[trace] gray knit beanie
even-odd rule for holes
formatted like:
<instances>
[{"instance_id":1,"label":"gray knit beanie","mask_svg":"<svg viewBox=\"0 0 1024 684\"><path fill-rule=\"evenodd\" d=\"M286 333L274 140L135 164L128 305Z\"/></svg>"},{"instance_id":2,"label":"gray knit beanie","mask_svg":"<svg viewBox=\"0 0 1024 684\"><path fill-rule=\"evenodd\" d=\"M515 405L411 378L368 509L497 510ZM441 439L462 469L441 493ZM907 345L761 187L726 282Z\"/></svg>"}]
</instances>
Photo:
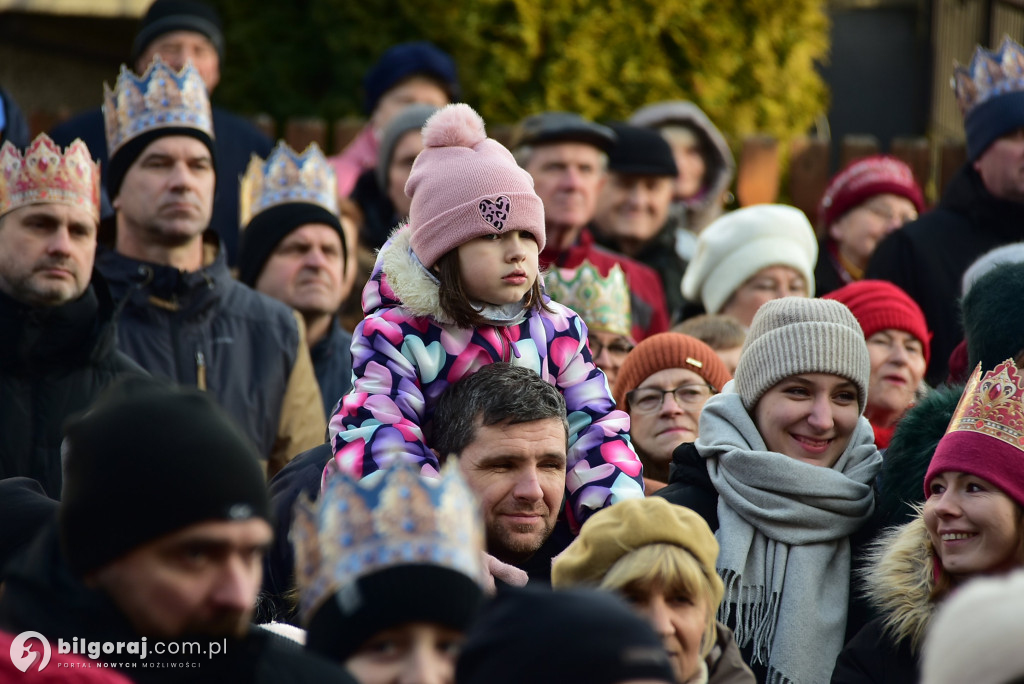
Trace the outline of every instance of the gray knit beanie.
<instances>
[{"instance_id":1,"label":"gray knit beanie","mask_svg":"<svg viewBox=\"0 0 1024 684\"><path fill-rule=\"evenodd\" d=\"M428 104L414 103L401 110L382 131L379 145L377 165L375 171L379 187L383 193L387 194L388 175L392 157L400 139L408 132L421 130L429 118L438 111L438 107Z\"/></svg>"},{"instance_id":2,"label":"gray knit beanie","mask_svg":"<svg viewBox=\"0 0 1024 684\"><path fill-rule=\"evenodd\" d=\"M766 302L755 314L739 360L735 375L735 386L746 410L751 411L766 391L788 376L803 373L820 373L837 375L848 379L857 386L860 413L865 409L870 375L870 359L862 329L851 311L843 303L833 300L787 297Z\"/></svg>"}]
</instances>

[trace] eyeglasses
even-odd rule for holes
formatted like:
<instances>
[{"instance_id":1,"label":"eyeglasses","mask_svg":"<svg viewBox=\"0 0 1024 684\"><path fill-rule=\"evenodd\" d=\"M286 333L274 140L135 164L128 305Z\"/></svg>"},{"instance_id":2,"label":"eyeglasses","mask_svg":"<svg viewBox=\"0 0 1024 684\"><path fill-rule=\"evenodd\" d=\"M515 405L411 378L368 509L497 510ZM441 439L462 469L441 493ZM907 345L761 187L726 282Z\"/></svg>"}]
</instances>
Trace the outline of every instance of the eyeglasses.
<instances>
[{"instance_id":1,"label":"eyeglasses","mask_svg":"<svg viewBox=\"0 0 1024 684\"><path fill-rule=\"evenodd\" d=\"M588 341L591 351L592 358L597 359L605 349L614 358L621 358L626 356L635 347L624 340L616 340L607 345L603 344L600 340L592 337L588 337Z\"/></svg>"},{"instance_id":2,"label":"eyeglasses","mask_svg":"<svg viewBox=\"0 0 1024 684\"><path fill-rule=\"evenodd\" d=\"M902 213L895 211L888 207L870 204L864 204L862 207L879 218L888 223L896 221L901 225L918 218L917 214L912 212L908 213Z\"/></svg>"},{"instance_id":3,"label":"eyeglasses","mask_svg":"<svg viewBox=\"0 0 1024 684\"><path fill-rule=\"evenodd\" d=\"M626 394L629 407L640 412L650 413L660 410L664 402L665 395L671 394L677 405L683 408L695 408L701 406L715 391L709 384L690 384L667 390L656 388L638 388Z\"/></svg>"}]
</instances>

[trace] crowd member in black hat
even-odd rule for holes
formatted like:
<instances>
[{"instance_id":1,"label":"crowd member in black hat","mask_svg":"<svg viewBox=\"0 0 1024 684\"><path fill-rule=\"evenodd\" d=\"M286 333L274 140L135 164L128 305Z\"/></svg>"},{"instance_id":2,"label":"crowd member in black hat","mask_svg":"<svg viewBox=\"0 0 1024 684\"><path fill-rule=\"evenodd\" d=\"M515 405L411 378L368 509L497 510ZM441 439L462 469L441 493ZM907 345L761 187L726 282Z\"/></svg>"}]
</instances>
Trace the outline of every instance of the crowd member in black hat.
<instances>
[{"instance_id":1,"label":"crowd member in black hat","mask_svg":"<svg viewBox=\"0 0 1024 684\"><path fill-rule=\"evenodd\" d=\"M326 415L330 415L341 397L351 388L351 336L339 323L337 312L348 293L346 273L348 247L336 196L334 175L318 146L314 142L300 156L281 140L266 160L252 159L243 179L241 213L243 228L238 276L243 283L290 306L302 316L306 327L306 336Z\"/></svg>"},{"instance_id":2,"label":"crowd member in black hat","mask_svg":"<svg viewBox=\"0 0 1024 684\"><path fill-rule=\"evenodd\" d=\"M568 112L549 111L530 116L519 123L511 146L517 161L533 178L536 192L544 204L546 244L539 257L540 267L547 269L553 267L575 269L588 260L603 277L608 277L612 267L618 265L623 270L629 287L633 336L635 342L668 329L668 314L664 293L657 275L653 270L624 255L596 245L589 225L594 217L599 193L606 182L607 152L615 144L615 133L610 129Z\"/></svg>"},{"instance_id":3,"label":"crowd member in black hat","mask_svg":"<svg viewBox=\"0 0 1024 684\"><path fill-rule=\"evenodd\" d=\"M144 16L134 40L129 62L137 73L142 73L157 55L177 71L191 60L210 95L220 81L221 69L225 56L225 42L221 20L215 9L201 0L155 0ZM230 266L236 264L238 249L238 187L233 181L243 175L251 153L265 158L271 150L271 141L248 121L219 107L212 107L213 148L217 174L221 179L233 179L218 186L209 225L222 238ZM102 111L98 108L83 113L55 127L50 134L58 144L67 145L76 138L81 138L101 165L105 184L109 171L107 163L109 154L105 137ZM109 203L114 197L104 194L104 218L113 213Z\"/></svg>"},{"instance_id":4,"label":"crowd member in black hat","mask_svg":"<svg viewBox=\"0 0 1024 684\"><path fill-rule=\"evenodd\" d=\"M524 588L502 592L491 603L471 630L458 660L455 679L456 684L563 684L567 682L584 682L591 684L675 683L676 679L663 643L646 620L634 612L617 595L590 589L578 589L553 592Z\"/></svg>"},{"instance_id":5,"label":"crowd member in black hat","mask_svg":"<svg viewBox=\"0 0 1024 684\"><path fill-rule=\"evenodd\" d=\"M0 480L0 518L5 521L0 533L0 587L4 578L6 565L27 547L41 529L55 517L58 504L54 499L47 497L40 484L35 480L25 477L13 477Z\"/></svg>"},{"instance_id":6,"label":"crowd member in black hat","mask_svg":"<svg viewBox=\"0 0 1024 684\"><path fill-rule=\"evenodd\" d=\"M64 491L55 522L47 526L9 568L0 607L0 626L13 632L37 631L52 642L134 644L136 648L104 649L92 656L128 673L137 681L176 681L168 670L182 668L177 681L260 682L349 681L343 672L264 631L249 628L261 574L260 558L272 539L269 504L259 460L253 444L204 393L146 378L132 378L111 386L89 411L70 421L66 427ZM159 650L157 643L178 641L179 648ZM199 642L201 650L184 650L182 641Z\"/></svg>"},{"instance_id":7,"label":"crowd member in black hat","mask_svg":"<svg viewBox=\"0 0 1024 684\"><path fill-rule=\"evenodd\" d=\"M671 319L678 319L684 303L680 287L686 264L675 251L675 224L669 218L677 170L671 147L659 133L653 130L624 124L611 124L618 140L609 152L608 181L599 195L594 220L595 232L600 242L654 269L660 275Z\"/></svg>"},{"instance_id":8,"label":"crowd member in black hat","mask_svg":"<svg viewBox=\"0 0 1024 684\"><path fill-rule=\"evenodd\" d=\"M121 304L117 324L118 347L151 374L209 391L255 442L271 476L296 454L324 441L325 415L300 316L280 302L253 291L233 278L216 233L207 229L217 177L213 162L215 151L209 103L196 70L190 65L178 72L157 58L141 76L123 66L114 90L106 89L104 110L110 156L107 184L115 209L116 236L114 250L101 249L96 266ZM158 86L168 94L164 100L142 96Z\"/></svg>"},{"instance_id":9,"label":"crowd member in black hat","mask_svg":"<svg viewBox=\"0 0 1024 684\"><path fill-rule=\"evenodd\" d=\"M438 108L458 100L460 92L455 63L449 55L430 42L418 41L395 45L386 50L364 77L363 83L365 112L369 119L368 123L340 154L329 158L337 177L339 195L345 197L351 195L360 174L377 166L383 131L403 108L414 103L427 104Z\"/></svg>"}]
</instances>

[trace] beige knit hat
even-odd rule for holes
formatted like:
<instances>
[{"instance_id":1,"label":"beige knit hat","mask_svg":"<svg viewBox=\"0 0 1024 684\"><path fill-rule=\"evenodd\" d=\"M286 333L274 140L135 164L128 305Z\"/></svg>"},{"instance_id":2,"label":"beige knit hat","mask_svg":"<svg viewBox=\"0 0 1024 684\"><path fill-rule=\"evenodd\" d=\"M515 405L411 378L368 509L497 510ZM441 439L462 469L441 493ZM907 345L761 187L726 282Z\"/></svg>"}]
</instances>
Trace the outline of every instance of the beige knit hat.
<instances>
[{"instance_id":1,"label":"beige knit hat","mask_svg":"<svg viewBox=\"0 0 1024 684\"><path fill-rule=\"evenodd\" d=\"M768 301L756 312L741 353L735 375L735 388L747 410L752 410L764 393L786 377L802 373L820 373L837 375L848 379L857 386L860 412L864 412L870 376L870 359L862 329L851 311L843 303L833 300L787 297Z\"/></svg>"},{"instance_id":2,"label":"beige knit hat","mask_svg":"<svg viewBox=\"0 0 1024 684\"><path fill-rule=\"evenodd\" d=\"M691 302L701 301L708 313L718 313L737 289L761 269L777 265L792 267L806 281L808 294L815 292L814 269L817 257L817 243L813 229L803 212L793 207L782 205L755 205L730 212L716 219L700 233L694 256L686 270L681 285L683 296Z\"/></svg>"},{"instance_id":3,"label":"beige knit hat","mask_svg":"<svg viewBox=\"0 0 1024 684\"><path fill-rule=\"evenodd\" d=\"M722 582L715 568L720 546L703 517L688 508L671 503L660 497L625 500L598 511L584 524L576 540L554 559L552 566L552 586L559 588L578 585L597 586L616 562L631 551L653 544L668 544L680 547L692 554L699 564L711 587L715 606L720 602L724 591Z\"/></svg>"}]
</instances>

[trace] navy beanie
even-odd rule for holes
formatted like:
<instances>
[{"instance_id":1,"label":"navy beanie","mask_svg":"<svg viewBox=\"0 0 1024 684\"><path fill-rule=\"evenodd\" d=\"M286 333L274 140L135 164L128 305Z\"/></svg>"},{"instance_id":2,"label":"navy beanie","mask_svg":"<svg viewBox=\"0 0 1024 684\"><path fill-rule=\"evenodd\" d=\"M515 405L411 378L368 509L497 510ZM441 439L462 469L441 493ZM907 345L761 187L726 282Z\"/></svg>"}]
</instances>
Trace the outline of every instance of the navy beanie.
<instances>
[{"instance_id":1,"label":"navy beanie","mask_svg":"<svg viewBox=\"0 0 1024 684\"><path fill-rule=\"evenodd\" d=\"M413 76L420 75L436 80L449 96L449 100L454 102L459 99L460 91L455 64L451 57L430 42L421 41L399 44L387 50L365 76L363 82L365 99L364 104L366 115L372 114L382 96L389 90L404 80Z\"/></svg>"},{"instance_id":2,"label":"navy beanie","mask_svg":"<svg viewBox=\"0 0 1024 684\"><path fill-rule=\"evenodd\" d=\"M224 58L225 44L221 19L214 8L197 0L155 0L144 16L133 43L130 62L134 65L149 45L158 37L174 31L190 31L202 34L213 44L222 62Z\"/></svg>"},{"instance_id":3,"label":"navy beanie","mask_svg":"<svg viewBox=\"0 0 1024 684\"><path fill-rule=\"evenodd\" d=\"M57 518L61 543L72 571L81 577L150 542L194 524L211 521L237 521L259 518L271 522L269 501L263 471L255 445L209 395L193 389L177 387L153 378L135 376L120 380L104 390L88 411L67 421L63 446L64 484Z\"/></svg>"},{"instance_id":4,"label":"navy beanie","mask_svg":"<svg viewBox=\"0 0 1024 684\"><path fill-rule=\"evenodd\" d=\"M1002 136L1024 127L1024 91L1017 90L995 96L977 105L969 111L964 122L969 162L976 161L992 143Z\"/></svg>"}]
</instances>

